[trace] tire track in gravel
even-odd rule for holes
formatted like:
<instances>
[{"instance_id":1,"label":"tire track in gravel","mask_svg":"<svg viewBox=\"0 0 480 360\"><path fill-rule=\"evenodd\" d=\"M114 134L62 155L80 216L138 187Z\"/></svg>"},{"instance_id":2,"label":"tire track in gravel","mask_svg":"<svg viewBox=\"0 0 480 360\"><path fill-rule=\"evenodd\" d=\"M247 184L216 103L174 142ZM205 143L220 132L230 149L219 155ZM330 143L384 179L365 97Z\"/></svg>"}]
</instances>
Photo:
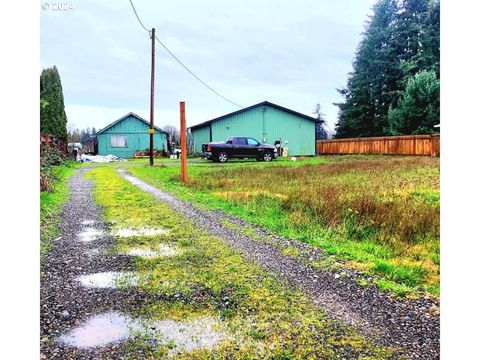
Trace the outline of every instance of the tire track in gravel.
<instances>
[{"instance_id":1,"label":"tire track in gravel","mask_svg":"<svg viewBox=\"0 0 480 360\"><path fill-rule=\"evenodd\" d=\"M59 336L80 325L88 318L94 315L109 311L131 312L137 306L154 300L150 295L132 288L113 289L85 288L74 278L79 275L108 271L123 271L131 269L131 257L123 255L88 255L88 251L94 249L106 250L115 243L115 238L109 235L109 225L102 221L100 209L94 202L92 194L93 184L82 176L90 168L81 168L69 180L69 200L63 207L59 226L62 236L53 243L49 252L41 259L40 320L40 329L41 333L40 348L42 359L118 359L126 356L123 350L126 343L115 343L99 348L83 350L63 345L57 340ZM89 228L103 231L103 235L97 239L83 242L79 240L78 234ZM142 359L141 353L135 355Z\"/></svg>"},{"instance_id":2,"label":"tire track in gravel","mask_svg":"<svg viewBox=\"0 0 480 360\"><path fill-rule=\"evenodd\" d=\"M438 359L440 351L439 337L440 327L439 315L437 311L439 305L437 301L428 297L422 297L418 299L399 299L381 292L374 286L362 286L357 283L360 273L350 269L342 269L341 274L330 269L320 269L312 267L307 260L321 260L326 258L324 253L305 244L291 239L279 237L258 227L252 225L237 217L225 214L224 212L198 209L193 205L142 181L123 169L118 169L119 173L132 184L153 195L158 199L167 203L178 212L240 252L246 257L294 287L308 294L317 306L321 307L331 317L355 328L378 344L402 348L401 354L411 359ZM241 228L245 226L255 229L255 238L225 225L225 219ZM301 257L286 256L279 250L287 246L298 249Z\"/></svg>"}]
</instances>

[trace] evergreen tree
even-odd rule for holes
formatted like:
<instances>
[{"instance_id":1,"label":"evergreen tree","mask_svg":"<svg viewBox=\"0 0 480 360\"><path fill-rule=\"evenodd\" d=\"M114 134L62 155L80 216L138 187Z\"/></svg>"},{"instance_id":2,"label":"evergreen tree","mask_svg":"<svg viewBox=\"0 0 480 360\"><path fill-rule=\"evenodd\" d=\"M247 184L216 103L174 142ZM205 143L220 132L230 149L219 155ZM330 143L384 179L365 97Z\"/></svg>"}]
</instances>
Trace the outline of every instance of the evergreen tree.
<instances>
[{"instance_id":1,"label":"evergreen tree","mask_svg":"<svg viewBox=\"0 0 480 360\"><path fill-rule=\"evenodd\" d=\"M55 65L51 68L48 68L43 70L40 77L40 129L42 134L47 134L65 139L67 138L67 129L66 127L67 119L64 107L64 100L60 76Z\"/></svg>"},{"instance_id":2,"label":"evergreen tree","mask_svg":"<svg viewBox=\"0 0 480 360\"><path fill-rule=\"evenodd\" d=\"M390 25L394 20L397 9L395 0L381 0L374 7L374 14L367 25L363 38L358 48L353 66L353 71L350 75L346 88L338 91L345 97L345 102L337 105L339 109L339 121L336 128L336 137L358 137L382 135L388 124L387 115L392 91L385 91L394 84L394 79L398 77L399 70L392 65L396 60L396 54L389 44L391 36L390 31Z\"/></svg>"},{"instance_id":3,"label":"evergreen tree","mask_svg":"<svg viewBox=\"0 0 480 360\"><path fill-rule=\"evenodd\" d=\"M82 130L80 142L83 144L87 142L91 137L91 131L89 127L88 127L84 130Z\"/></svg>"},{"instance_id":4,"label":"evergreen tree","mask_svg":"<svg viewBox=\"0 0 480 360\"><path fill-rule=\"evenodd\" d=\"M411 134L429 134L437 131L433 126L440 122L440 84L435 72L432 70L428 71L424 70L409 79L405 91L396 108L391 107L389 111L389 120L391 133L396 135Z\"/></svg>"},{"instance_id":5,"label":"evergreen tree","mask_svg":"<svg viewBox=\"0 0 480 360\"><path fill-rule=\"evenodd\" d=\"M318 121L315 125L315 140L320 140L327 139L328 135L325 129L326 120L325 118L325 114L321 112L321 108L320 104L317 104L314 111L313 110L313 114L315 114Z\"/></svg>"},{"instance_id":6,"label":"evergreen tree","mask_svg":"<svg viewBox=\"0 0 480 360\"><path fill-rule=\"evenodd\" d=\"M391 45L395 50L398 55L398 67L401 72L397 82L396 96L390 105L395 105L407 83L409 77L414 75L419 71L431 69L435 61L430 56L426 56L426 50L431 53L435 49L439 50L439 43L426 38L432 35L435 39L435 35L428 22L430 8L427 0L404 0L400 2L398 14L396 19L392 25L392 34Z\"/></svg>"},{"instance_id":7,"label":"evergreen tree","mask_svg":"<svg viewBox=\"0 0 480 360\"><path fill-rule=\"evenodd\" d=\"M79 142L83 144L85 141L86 136L86 132L85 129L82 129L80 132L80 137Z\"/></svg>"},{"instance_id":8,"label":"evergreen tree","mask_svg":"<svg viewBox=\"0 0 480 360\"><path fill-rule=\"evenodd\" d=\"M440 1L434 1L431 6L425 18L426 26L420 37L420 41L423 47L423 52L420 60L421 64L421 69L432 70L436 73L438 79L440 76Z\"/></svg>"},{"instance_id":9,"label":"evergreen tree","mask_svg":"<svg viewBox=\"0 0 480 360\"><path fill-rule=\"evenodd\" d=\"M336 127L336 138L349 137L382 136L390 133L389 108L395 108L402 97L409 78L419 72L425 70L432 70L439 78L439 20L440 6L438 1L418 0L380 0L374 7L374 14L370 19L368 23L353 64L353 71L349 76L346 88L339 90L344 98L344 102L339 104L339 120Z\"/></svg>"}]
</instances>

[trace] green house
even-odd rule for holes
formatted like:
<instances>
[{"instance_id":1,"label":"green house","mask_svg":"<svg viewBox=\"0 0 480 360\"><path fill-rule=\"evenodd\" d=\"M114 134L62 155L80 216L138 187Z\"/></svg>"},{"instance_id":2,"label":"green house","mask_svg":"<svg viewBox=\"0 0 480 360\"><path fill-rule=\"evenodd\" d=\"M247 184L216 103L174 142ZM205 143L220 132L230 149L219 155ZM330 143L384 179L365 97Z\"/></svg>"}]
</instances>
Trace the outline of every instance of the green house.
<instances>
[{"instance_id":1,"label":"green house","mask_svg":"<svg viewBox=\"0 0 480 360\"><path fill-rule=\"evenodd\" d=\"M110 124L102 129L97 133L98 139L98 155L105 155L112 154L124 158L131 158L135 152L147 150L150 146L149 131L150 126L148 121L131 112ZM154 129L154 149L159 150L167 150L167 133L163 130L155 126Z\"/></svg>"},{"instance_id":2,"label":"green house","mask_svg":"<svg viewBox=\"0 0 480 360\"><path fill-rule=\"evenodd\" d=\"M275 144L275 142L280 141L283 147L288 149L288 155L315 155L315 126L317 119L266 101L260 103L216 118L191 127L190 132L192 137L194 152L200 153L202 144L214 141L223 141L227 138L233 136L239 136L252 137L263 143Z\"/></svg>"}]
</instances>

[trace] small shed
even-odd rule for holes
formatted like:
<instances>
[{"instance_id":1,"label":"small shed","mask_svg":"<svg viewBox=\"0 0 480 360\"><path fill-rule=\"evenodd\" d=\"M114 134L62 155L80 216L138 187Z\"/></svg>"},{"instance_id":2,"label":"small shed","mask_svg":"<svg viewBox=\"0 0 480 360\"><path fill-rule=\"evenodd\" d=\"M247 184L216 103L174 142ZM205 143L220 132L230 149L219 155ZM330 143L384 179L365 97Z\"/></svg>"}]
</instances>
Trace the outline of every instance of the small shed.
<instances>
[{"instance_id":1,"label":"small shed","mask_svg":"<svg viewBox=\"0 0 480 360\"><path fill-rule=\"evenodd\" d=\"M135 152L148 150L150 146L150 140L149 131L150 125L148 121L134 113L131 112L110 124L97 132L98 140L98 155L105 155L112 154L124 158L131 158ZM167 151L167 133L161 128L154 126L154 149L160 151Z\"/></svg>"},{"instance_id":2,"label":"small shed","mask_svg":"<svg viewBox=\"0 0 480 360\"><path fill-rule=\"evenodd\" d=\"M261 142L275 145L276 142L280 142L282 147L287 148L290 155L315 155L315 125L318 121L317 119L269 102L265 101L246 108L221 116L194 126L190 127L190 131L193 139L193 150L197 153L201 152L201 148L202 144L214 141L223 141L227 138L233 136L251 137Z\"/></svg>"}]
</instances>

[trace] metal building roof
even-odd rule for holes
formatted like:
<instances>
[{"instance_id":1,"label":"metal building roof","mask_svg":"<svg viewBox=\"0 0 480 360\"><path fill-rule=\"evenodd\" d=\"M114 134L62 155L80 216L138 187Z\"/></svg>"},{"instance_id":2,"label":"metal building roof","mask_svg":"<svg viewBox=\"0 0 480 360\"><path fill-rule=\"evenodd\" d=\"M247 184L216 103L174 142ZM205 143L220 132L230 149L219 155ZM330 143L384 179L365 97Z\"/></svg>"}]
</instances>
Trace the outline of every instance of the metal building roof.
<instances>
[{"instance_id":1,"label":"metal building roof","mask_svg":"<svg viewBox=\"0 0 480 360\"><path fill-rule=\"evenodd\" d=\"M129 112L129 113L117 120L108 125L97 132L97 135L104 132L115 125L127 118L127 117L132 116L143 122L147 125L150 126L150 124L149 122L138 115L132 112ZM167 132L160 128L156 126L154 126L155 129L163 133L167 134Z\"/></svg>"},{"instance_id":2,"label":"metal building roof","mask_svg":"<svg viewBox=\"0 0 480 360\"><path fill-rule=\"evenodd\" d=\"M317 123L318 119L303 114L295 111L267 101L263 101L263 102L247 107L231 113L226 114L221 116L204 122L190 127L188 128L192 129L201 128L213 122L235 115L252 109L257 107L264 106L269 106L277 109L303 118Z\"/></svg>"}]
</instances>

